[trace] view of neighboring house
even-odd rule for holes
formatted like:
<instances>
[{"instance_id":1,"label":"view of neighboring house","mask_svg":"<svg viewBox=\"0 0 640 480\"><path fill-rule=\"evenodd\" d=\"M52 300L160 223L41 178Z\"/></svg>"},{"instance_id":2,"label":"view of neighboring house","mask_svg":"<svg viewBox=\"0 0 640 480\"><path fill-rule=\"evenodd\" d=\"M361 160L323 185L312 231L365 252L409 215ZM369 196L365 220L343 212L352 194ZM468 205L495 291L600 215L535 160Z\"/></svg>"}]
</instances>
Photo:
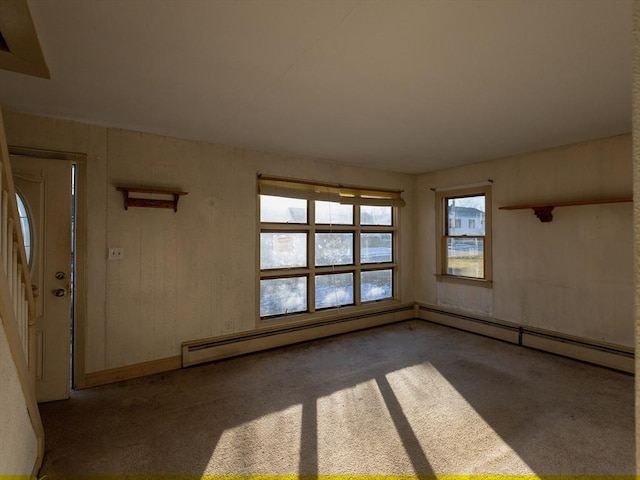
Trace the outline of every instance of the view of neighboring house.
<instances>
[{"instance_id":1,"label":"view of neighboring house","mask_svg":"<svg viewBox=\"0 0 640 480\"><path fill-rule=\"evenodd\" d=\"M476 208L470 207L465 207L452 205L448 207L448 233L453 236L464 235L484 235L485 231L485 213Z\"/></svg>"}]
</instances>

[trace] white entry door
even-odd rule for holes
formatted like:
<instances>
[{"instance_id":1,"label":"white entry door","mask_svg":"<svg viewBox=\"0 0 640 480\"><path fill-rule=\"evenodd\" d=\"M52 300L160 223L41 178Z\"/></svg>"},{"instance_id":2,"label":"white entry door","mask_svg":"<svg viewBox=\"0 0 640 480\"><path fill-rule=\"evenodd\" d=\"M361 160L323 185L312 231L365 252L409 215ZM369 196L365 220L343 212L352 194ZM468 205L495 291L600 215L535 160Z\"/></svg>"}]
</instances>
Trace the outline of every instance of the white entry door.
<instances>
[{"instance_id":1,"label":"white entry door","mask_svg":"<svg viewBox=\"0 0 640 480\"><path fill-rule=\"evenodd\" d=\"M25 204L30 224L30 270L36 306L35 355L29 360L34 362L36 373L36 396L38 402L43 402L70 398L71 348L71 266L71 217L72 199L71 190L72 162L64 160L10 156L16 191Z\"/></svg>"}]
</instances>

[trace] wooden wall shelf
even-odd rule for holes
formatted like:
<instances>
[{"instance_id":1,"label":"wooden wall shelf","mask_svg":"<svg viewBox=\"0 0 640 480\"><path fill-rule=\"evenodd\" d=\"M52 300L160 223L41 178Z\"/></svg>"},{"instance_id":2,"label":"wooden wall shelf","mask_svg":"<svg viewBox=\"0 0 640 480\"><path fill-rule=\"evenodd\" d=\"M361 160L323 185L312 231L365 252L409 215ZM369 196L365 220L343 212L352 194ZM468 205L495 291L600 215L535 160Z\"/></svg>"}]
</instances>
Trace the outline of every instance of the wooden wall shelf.
<instances>
[{"instance_id":1,"label":"wooden wall shelf","mask_svg":"<svg viewBox=\"0 0 640 480\"><path fill-rule=\"evenodd\" d=\"M172 190L123 186L117 186L116 189L124 193L124 207L127 211L129 206L135 207L158 208L172 208L176 213L180 196L188 194L188 192ZM154 195L163 195L171 197L173 199L161 199L151 198L131 197L130 193Z\"/></svg>"},{"instance_id":2,"label":"wooden wall shelf","mask_svg":"<svg viewBox=\"0 0 640 480\"><path fill-rule=\"evenodd\" d=\"M616 203L633 202L633 197L623 197L621 198L577 201L557 202L534 204L529 204L505 206L499 207L499 209L504 210L532 209L541 222L551 222L553 218L552 212L555 207L575 206L601 204Z\"/></svg>"}]
</instances>

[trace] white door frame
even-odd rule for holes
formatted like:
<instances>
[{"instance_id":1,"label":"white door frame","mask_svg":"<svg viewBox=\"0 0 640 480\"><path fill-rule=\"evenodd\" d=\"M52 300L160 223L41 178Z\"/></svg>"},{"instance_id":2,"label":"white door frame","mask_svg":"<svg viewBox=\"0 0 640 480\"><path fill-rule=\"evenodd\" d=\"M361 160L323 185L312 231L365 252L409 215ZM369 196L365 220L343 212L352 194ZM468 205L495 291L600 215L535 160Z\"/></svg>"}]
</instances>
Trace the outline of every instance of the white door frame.
<instances>
[{"instance_id":1,"label":"white door frame","mask_svg":"<svg viewBox=\"0 0 640 480\"><path fill-rule=\"evenodd\" d=\"M55 151L27 147L9 146L8 148L10 156L20 156L43 159L71 161L76 166L76 205L75 216L76 224L74 261L75 265L74 274L74 302L72 306L74 314L73 333L73 370L72 389L85 389L85 350L86 328L86 271L87 265L86 261L87 249L86 241L87 235L87 154Z\"/></svg>"}]
</instances>

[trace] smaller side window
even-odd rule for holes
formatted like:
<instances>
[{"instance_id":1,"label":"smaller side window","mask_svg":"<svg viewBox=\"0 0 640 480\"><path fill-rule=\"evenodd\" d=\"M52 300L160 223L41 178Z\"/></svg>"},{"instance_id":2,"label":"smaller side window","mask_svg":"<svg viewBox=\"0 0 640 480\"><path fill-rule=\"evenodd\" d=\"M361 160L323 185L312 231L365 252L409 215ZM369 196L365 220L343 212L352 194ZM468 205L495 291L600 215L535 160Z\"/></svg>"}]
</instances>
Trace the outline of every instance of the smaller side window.
<instances>
[{"instance_id":1,"label":"smaller side window","mask_svg":"<svg viewBox=\"0 0 640 480\"><path fill-rule=\"evenodd\" d=\"M441 192L437 193L438 249L438 266L440 275L455 278L481 280L491 280L491 234L490 230L491 204L490 186L472 189L456 190Z\"/></svg>"},{"instance_id":2,"label":"smaller side window","mask_svg":"<svg viewBox=\"0 0 640 480\"><path fill-rule=\"evenodd\" d=\"M23 199L20 194L16 191L16 199L23 238L27 259L29 266L31 266L31 262L32 238L32 233L31 222L29 214L25 203Z\"/></svg>"}]
</instances>

